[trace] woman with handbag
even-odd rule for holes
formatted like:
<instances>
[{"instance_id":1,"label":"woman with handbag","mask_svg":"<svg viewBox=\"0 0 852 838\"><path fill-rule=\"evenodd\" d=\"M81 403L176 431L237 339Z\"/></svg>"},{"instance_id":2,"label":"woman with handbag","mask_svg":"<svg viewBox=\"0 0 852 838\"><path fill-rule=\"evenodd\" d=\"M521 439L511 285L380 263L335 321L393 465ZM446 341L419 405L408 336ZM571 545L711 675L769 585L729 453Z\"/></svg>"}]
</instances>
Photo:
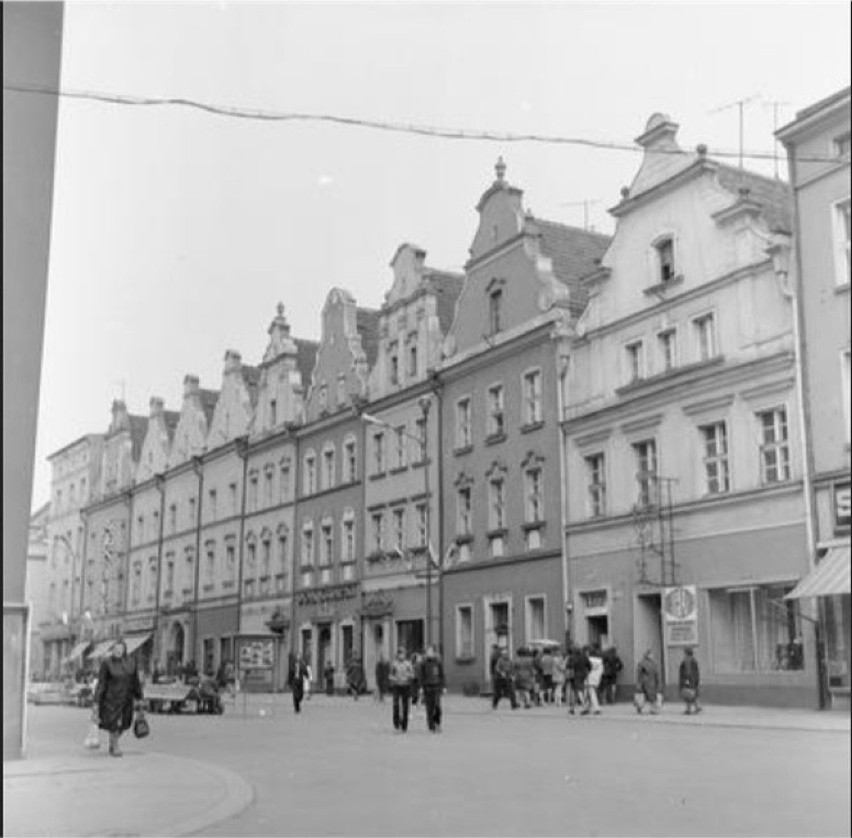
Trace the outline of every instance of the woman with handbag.
<instances>
[{"instance_id":1,"label":"woman with handbag","mask_svg":"<svg viewBox=\"0 0 852 838\"><path fill-rule=\"evenodd\" d=\"M109 754L116 757L123 756L118 743L122 733L134 724L134 709L140 709L143 696L141 684L135 660L127 656L125 643L120 638L113 646L108 657L104 659L100 667L96 692L94 698L94 711L99 728L109 733ZM136 735L146 735L140 724L140 732ZM140 720L147 726L143 716Z\"/></svg>"},{"instance_id":2,"label":"woman with handbag","mask_svg":"<svg viewBox=\"0 0 852 838\"><path fill-rule=\"evenodd\" d=\"M691 647L684 647L684 657L679 666L679 687L681 696L686 706L683 714L688 715L700 713L702 709L698 702L698 693L700 678L699 668Z\"/></svg>"}]
</instances>

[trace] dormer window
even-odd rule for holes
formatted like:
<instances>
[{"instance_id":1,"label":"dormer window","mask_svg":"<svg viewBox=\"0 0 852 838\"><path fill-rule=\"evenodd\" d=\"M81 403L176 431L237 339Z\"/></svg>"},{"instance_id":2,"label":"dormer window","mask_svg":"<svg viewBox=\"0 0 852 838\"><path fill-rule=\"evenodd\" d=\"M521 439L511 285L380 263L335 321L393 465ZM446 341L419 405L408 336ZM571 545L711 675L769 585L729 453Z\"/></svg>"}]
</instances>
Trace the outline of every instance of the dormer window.
<instances>
[{"instance_id":1,"label":"dormer window","mask_svg":"<svg viewBox=\"0 0 852 838\"><path fill-rule=\"evenodd\" d=\"M657 254L659 272L658 275L658 281L664 283L675 279L675 268L673 238L665 238L657 243L655 247Z\"/></svg>"},{"instance_id":2,"label":"dormer window","mask_svg":"<svg viewBox=\"0 0 852 838\"><path fill-rule=\"evenodd\" d=\"M835 138L833 142L835 154L840 158L848 158L852 149L852 136L849 131Z\"/></svg>"},{"instance_id":3,"label":"dormer window","mask_svg":"<svg viewBox=\"0 0 852 838\"><path fill-rule=\"evenodd\" d=\"M491 291L489 295L489 324L490 334L495 334L502 330L503 313L502 309L503 305L503 293L501 288L496 288Z\"/></svg>"}]
</instances>

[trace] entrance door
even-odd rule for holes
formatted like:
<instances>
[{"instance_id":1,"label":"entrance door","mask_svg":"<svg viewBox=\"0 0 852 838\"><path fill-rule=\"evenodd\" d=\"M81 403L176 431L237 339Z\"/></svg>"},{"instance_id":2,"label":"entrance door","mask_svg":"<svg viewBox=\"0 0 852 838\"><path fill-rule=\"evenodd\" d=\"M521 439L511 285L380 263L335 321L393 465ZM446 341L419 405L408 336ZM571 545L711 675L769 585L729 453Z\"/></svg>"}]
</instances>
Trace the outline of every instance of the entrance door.
<instances>
[{"instance_id":1,"label":"entrance door","mask_svg":"<svg viewBox=\"0 0 852 838\"><path fill-rule=\"evenodd\" d=\"M636 596L636 602L634 618L634 660L637 664L648 649L652 651L654 658L658 665L661 676L661 687L665 686L666 676L662 630L662 621L661 598L660 594L641 594Z\"/></svg>"},{"instance_id":2,"label":"entrance door","mask_svg":"<svg viewBox=\"0 0 852 838\"><path fill-rule=\"evenodd\" d=\"M367 632L364 653L364 665L367 682L370 689L375 689L377 686L375 676L375 669L378 662L384 653L384 629L382 623L377 621L369 621Z\"/></svg>"},{"instance_id":3,"label":"entrance door","mask_svg":"<svg viewBox=\"0 0 852 838\"><path fill-rule=\"evenodd\" d=\"M313 645L313 628L304 628L301 632L301 651L302 657L306 664L312 665Z\"/></svg>"},{"instance_id":4,"label":"entrance door","mask_svg":"<svg viewBox=\"0 0 852 838\"><path fill-rule=\"evenodd\" d=\"M586 618L587 622L587 635L589 645L598 646L601 650L605 650L609 645L609 639L608 616L591 616Z\"/></svg>"},{"instance_id":5,"label":"entrance door","mask_svg":"<svg viewBox=\"0 0 852 838\"><path fill-rule=\"evenodd\" d=\"M203 642L203 661L202 674L207 672L214 671L215 661L215 642L213 638L206 638Z\"/></svg>"},{"instance_id":6,"label":"entrance door","mask_svg":"<svg viewBox=\"0 0 852 838\"><path fill-rule=\"evenodd\" d=\"M318 632L318 648L316 669L313 673L313 679L315 684L323 684L324 670L327 662L331 660L333 665L332 648L332 637L330 624L324 624L319 627Z\"/></svg>"},{"instance_id":7,"label":"entrance door","mask_svg":"<svg viewBox=\"0 0 852 838\"><path fill-rule=\"evenodd\" d=\"M351 660L354 652L354 630L352 625L341 626L341 665L345 668Z\"/></svg>"},{"instance_id":8,"label":"entrance door","mask_svg":"<svg viewBox=\"0 0 852 838\"><path fill-rule=\"evenodd\" d=\"M486 683L491 687L491 658L493 646L497 645L500 649L507 648L511 651L510 603L506 601L488 602L485 613L485 646L484 661L485 671L484 675Z\"/></svg>"},{"instance_id":9,"label":"entrance door","mask_svg":"<svg viewBox=\"0 0 852 838\"><path fill-rule=\"evenodd\" d=\"M424 649L424 620L408 620L406 621L397 621L397 641L396 650L403 648L409 658L413 652L423 653Z\"/></svg>"}]
</instances>

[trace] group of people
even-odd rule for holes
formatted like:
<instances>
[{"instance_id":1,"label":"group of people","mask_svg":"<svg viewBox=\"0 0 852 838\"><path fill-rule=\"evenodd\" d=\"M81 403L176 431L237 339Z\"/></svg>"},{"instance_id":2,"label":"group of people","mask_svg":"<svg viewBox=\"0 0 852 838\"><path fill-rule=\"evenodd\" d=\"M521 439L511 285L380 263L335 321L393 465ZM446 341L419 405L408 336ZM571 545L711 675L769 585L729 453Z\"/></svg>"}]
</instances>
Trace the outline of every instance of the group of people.
<instances>
[{"instance_id":1,"label":"group of people","mask_svg":"<svg viewBox=\"0 0 852 838\"><path fill-rule=\"evenodd\" d=\"M436 733L441 731L442 714L441 697L446 688L445 676L443 664L433 646L429 646L424 656L415 655L408 659L404 648L398 649L396 659L386 665L387 681L382 683L382 691L386 685L392 694L393 708L392 718L394 729L401 733L407 732L409 721L409 708L412 703L416 705L422 694L428 729ZM383 700L384 692L378 697ZM383 663L382 670L384 675L385 667Z\"/></svg>"},{"instance_id":2,"label":"group of people","mask_svg":"<svg viewBox=\"0 0 852 838\"><path fill-rule=\"evenodd\" d=\"M597 646L571 647L565 653L560 647L547 647L536 649L522 647L517 650L515 661L511 659L507 648L501 648L495 644L491 651L492 707L496 708L503 697L508 698L513 708L539 706L543 704L566 705L572 715L579 706L581 714L600 713L601 700L611 704L615 702L617 681L623 665L614 646L602 652Z\"/></svg>"}]
</instances>

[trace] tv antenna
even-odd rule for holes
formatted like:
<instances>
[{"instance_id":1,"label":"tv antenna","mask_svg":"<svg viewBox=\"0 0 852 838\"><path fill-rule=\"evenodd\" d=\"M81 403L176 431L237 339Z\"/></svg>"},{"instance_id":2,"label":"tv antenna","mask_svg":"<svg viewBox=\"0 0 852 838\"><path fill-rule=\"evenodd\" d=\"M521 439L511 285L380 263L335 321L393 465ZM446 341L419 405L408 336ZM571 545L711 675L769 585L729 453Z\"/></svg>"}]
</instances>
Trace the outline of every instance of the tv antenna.
<instances>
[{"instance_id":1,"label":"tv antenna","mask_svg":"<svg viewBox=\"0 0 852 838\"><path fill-rule=\"evenodd\" d=\"M588 231L590 230L589 219L589 207L599 203L599 199L585 199L581 201L559 203L559 206L568 207L582 206L584 213L584 230Z\"/></svg>"},{"instance_id":2,"label":"tv antenna","mask_svg":"<svg viewBox=\"0 0 852 838\"><path fill-rule=\"evenodd\" d=\"M724 105L710 111L709 114L714 114L728 110L735 107L738 109L739 134L739 168L743 169L744 133L744 106L760 98L760 94L753 95Z\"/></svg>"},{"instance_id":3,"label":"tv antenna","mask_svg":"<svg viewBox=\"0 0 852 838\"><path fill-rule=\"evenodd\" d=\"M779 126L779 120L780 108L791 105L789 101L764 101L764 108L771 108L773 113L774 164L774 173L775 179L779 179L779 160L778 153L780 144L776 136Z\"/></svg>"}]
</instances>

